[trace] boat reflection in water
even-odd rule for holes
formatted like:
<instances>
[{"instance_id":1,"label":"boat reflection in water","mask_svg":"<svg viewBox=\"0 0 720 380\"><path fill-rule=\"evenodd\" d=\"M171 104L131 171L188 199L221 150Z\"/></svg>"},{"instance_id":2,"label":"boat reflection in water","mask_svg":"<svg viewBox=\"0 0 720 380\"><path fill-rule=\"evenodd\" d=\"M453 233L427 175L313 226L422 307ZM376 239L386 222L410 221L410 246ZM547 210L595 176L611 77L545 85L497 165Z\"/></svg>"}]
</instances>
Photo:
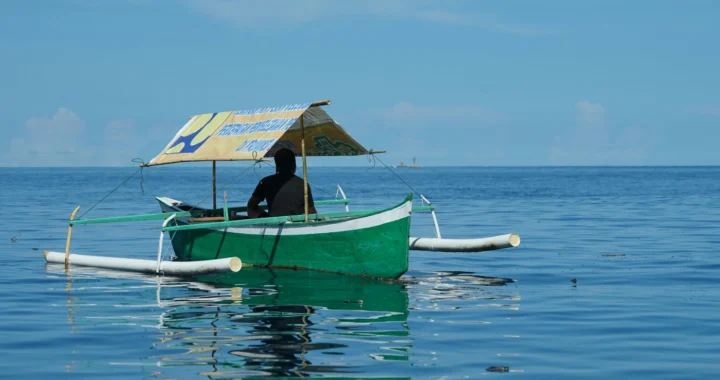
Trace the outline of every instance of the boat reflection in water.
<instances>
[{"instance_id":1,"label":"boat reflection in water","mask_svg":"<svg viewBox=\"0 0 720 380\"><path fill-rule=\"evenodd\" d=\"M199 337L206 338L207 330L196 328L194 322L199 318L212 317L213 335L235 338L219 350L217 341L211 349L215 358L220 354L224 365L238 366L244 370L260 371L277 376L286 375L309 375L313 373L338 373L363 372L355 363L367 362L367 353L378 349L379 340L385 341L387 336L399 337L402 341L392 341L393 345L404 345L406 361L411 341L407 339L408 297L404 284L382 282L354 277L307 271L252 269L244 269L239 273L226 276L202 279L204 284L210 284L217 289L226 286L242 297L226 301L213 312L189 299L184 304L170 309L164 313L164 327L176 330L194 326L192 330L182 338L183 344L189 341L196 343ZM189 318L187 313L195 311L202 314Z\"/></svg>"},{"instance_id":2,"label":"boat reflection in water","mask_svg":"<svg viewBox=\"0 0 720 380\"><path fill-rule=\"evenodd\" d=\"M148 290L154 290L155 326L159 331L154 340L147 364L153 363L163 368L158 370L167 376L192 370L202 376L221 377L266 375L279 376L308 376L319 373L330 374L367 373L365 366L376 365L376 360L407 360L412 342L408 325L408 295L404 284L310 271L276 270L246 268L232 275L199 277L190 282L185 279L161 277L72 266L67 274L63 266L49 264L46 271L67 275L68 309L72 316L69 323L96 322L103 317L95 315L90 320L77 316L77 309L70 308L70 303L82 302L82 293L93 289L84 282L81 289L74 292L72 282L82 278L112 277L124 280L118 287L127 290L127 278L145 281L142 299L129 301L138 305L118 305L106 295L108 309L112 312L112 306L135 309L135 313L148 313ZM123 313L122 318L138 321L148 317ZM118 316L106 315L115 327L121 323ZM112 286L105 283L101 287L105 293ZM164 309L158 316L157 307ZM127 323L129 328L137 323Z\"/></svg>"},{"instance_id":3,"label":"boat reflection in water","mask_svg":"<svg viewBox=\"0 0 720 380\"><path fill-rule=\"evenodd\" d=\"M199 277L191 280L73 267L66 273L63 265L46 265L47 271L67 277L69 324L82 324L91 329L107 327L104 318L115 327L125 322L128 333L138 335L138 320L145 321L144 328L153 327L157 329L143 330L142 336L150 339L152 347L142 365L151 373L183 377L190 373L215 378L259 376L303 376L322 375L363 376L375 373L396 374L405 379L414 366L410 358L414 341L407 323L410 310L420 310L425 303L446 300L465 302L469 298L497 299L497 294L487 294L483 288L505 285L512 280L476 276L470 273L458 272L424 273L407 277L408 282L388 282L319 272L246 268L230 275ZM72 303L82 303L83 297L100 307L93 316L77 317L78 312L91 314L86 308L72 308ZM106 294L114 287L125 292L130 288L143 289L133 298ZM134 340L119 343L147 347L147 343ZM129 286L128 279L137 279L142 286ZM409 309L409 292L413 294L415 308ZM82 286L73 291L73 282L83 281ZM500 295L501 299L517 301L517 297ZM112 358L112 362L121 362L129 358ZM155 299L148 305L148 298Z\"/></svg>"}]
</instances>

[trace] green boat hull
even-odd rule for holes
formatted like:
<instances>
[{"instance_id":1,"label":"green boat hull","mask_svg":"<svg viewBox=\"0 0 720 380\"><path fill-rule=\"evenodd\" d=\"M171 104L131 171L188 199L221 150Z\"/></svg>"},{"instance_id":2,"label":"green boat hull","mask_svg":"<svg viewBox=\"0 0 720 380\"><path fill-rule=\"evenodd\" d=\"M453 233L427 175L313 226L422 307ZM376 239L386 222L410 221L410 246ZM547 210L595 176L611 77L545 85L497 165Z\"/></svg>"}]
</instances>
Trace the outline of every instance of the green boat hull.
<instances>
[{"instance_id":1,"label":"green boat hull","mask_svg":"<svg viewBox=\"0 0 720 380\"><path fill-rule=\"evenodd\" d=\"M370 277L396 279L408 270L411 200L409 196L405 201L394 207L365 216L352 218L342 218L306 223L286 223L279 225L256 225L237 227L212 228L172 231L170 235L175 253L180 261L197 261L231 257L239 257L245 266L303 269ZM167 198L158 198L164 213L179 210L176 205L167 203ZM188 219L177 219L177 225L189 224Z\"/></svg>"}]
</instances>

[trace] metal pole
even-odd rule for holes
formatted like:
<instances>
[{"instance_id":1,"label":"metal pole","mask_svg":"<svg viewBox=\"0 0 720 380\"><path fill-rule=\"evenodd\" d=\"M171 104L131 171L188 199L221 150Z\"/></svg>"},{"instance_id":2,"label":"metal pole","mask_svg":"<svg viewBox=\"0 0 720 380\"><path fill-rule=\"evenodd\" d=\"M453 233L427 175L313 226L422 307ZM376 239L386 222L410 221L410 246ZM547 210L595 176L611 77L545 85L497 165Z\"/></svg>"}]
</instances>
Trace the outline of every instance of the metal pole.
<instances>
[{"instance_id":1,"label":"metal pole","mask_svg":"<svg viewBox=\"0 0 720 380\"><path fill-rule=\"evenodd\" d=\"M299 119L300 123L302 137L301 144L301 149L303 170L304 190L304 219L306 223L309 222L308 186L307 167L306 161L305 140L303 115L302 113Z\"/></svg>"},{"instance_id":2,"label":"metal pole","mask_svg":"<svg viewBox=\"0 0 720 380\"><path fill-rule=\"evenodd\" d=\"M213 204L213 209L217 209L216 202L216 161L212 161L212 184Z\"/></svg>"},{"instance_id":3,"label":"metal pole","mask_svg":"<svg viewBox=\"0 0 720 380\"><path fill-rule=\"evenodd\" d=\"M431 209L431 214L433 219L437 237L439 239L441 239L441 236L438 222L436 216L434 208L432 211ZM421 194L420 194L422 201L426 202L429 205L431 205L431 202Z\"/></svg>"},{"instance_id":4,"label":"metal pole","mask_svg":"<svg viewBox=\"0 0 720 380\"><path fill-rule=\"evenodd\" d=\"M162 259L162 251L164 236L164 232L161 227L161 229L159 239L158 251L157 258L156 273L159 274L160 272L161 263ZM172 215L165 219L165 220L162 225L162 227L166 227L170 221L174 219L177 215L173 214Z\"/></svg>"},{"instance_id":5,"label":"metal pole","mask_svg":"<svg viewBox=\"0 0 720 380\"><path fill-rule=\"evenodd\" d=\"M342 195L343 199L347 199L345 194L340 185L338 183L337 188L338 186L338 192ZM349 206L347 202L345 202L345 208L346 212L349 212ZM337 193L336 196L337 198Z\"/></svg>"}]
</instances>

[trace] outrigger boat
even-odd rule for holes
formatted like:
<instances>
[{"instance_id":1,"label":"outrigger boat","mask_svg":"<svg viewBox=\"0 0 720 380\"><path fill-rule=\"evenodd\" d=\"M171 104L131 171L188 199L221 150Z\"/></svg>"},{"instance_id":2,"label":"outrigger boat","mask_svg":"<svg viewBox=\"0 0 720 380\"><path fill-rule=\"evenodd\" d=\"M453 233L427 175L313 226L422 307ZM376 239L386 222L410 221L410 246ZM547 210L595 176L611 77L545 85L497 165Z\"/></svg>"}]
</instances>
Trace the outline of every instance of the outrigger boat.
<instances>
[{"instance_id":1,"label":"outrigger boat","mask_svg":"<svg viewBox=\"0 0 720 380\"><path fill-rule=\"evenodd\" d=\"M311 156L353 156L385 153L366 149L346 132L323 108L329 101L316 102L250 110L209 113L193 116L177 133L163 151L143 167L185 162L211 161L213 170L213 208L207 209L165 196L157 197L161 213L92 219L74 219L79 207L71 215L65 252L45 252L46 261L125 270L183 275L239 270L243 266L293 268L397 280L408 270L410 250L454 252L477 252L518 246L521 238L515 233L493 237L473 239L445 239L441 237L433 204L420 194L421 206L412 206L412 193L396 205L380 210L350 211L344 191L338 186L342 199L315 201L315 205L345 204L345 212L308 214L308 175L306 157ZM259 161L270 158L279 148L288 148L302 158L303 176L305 191L305 215L248 219L246 207L228 207L226 194L221 208L217 206L216 161ZM73 225L137 221L141 220L162 220L157 260L124 259L70 254L71 233ZM409 236L412 211L431 212L435 226L436 238L417 238ZM169 235L176 257L174 261L160 260L165 232Z\"/></svg>"}]
</instances>

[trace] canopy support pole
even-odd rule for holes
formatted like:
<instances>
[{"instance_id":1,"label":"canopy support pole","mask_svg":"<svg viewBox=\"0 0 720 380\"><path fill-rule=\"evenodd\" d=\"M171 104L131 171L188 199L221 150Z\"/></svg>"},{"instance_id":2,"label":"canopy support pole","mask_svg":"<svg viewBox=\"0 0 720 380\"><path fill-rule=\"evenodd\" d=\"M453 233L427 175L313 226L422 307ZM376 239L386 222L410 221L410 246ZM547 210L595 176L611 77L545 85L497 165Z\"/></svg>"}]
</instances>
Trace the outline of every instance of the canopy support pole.
<instances>
[{"instance_id":1,"label":"canopy support pole","mask_svg":"<svg viewBox=\"0 0 720 380\"><path fill-rule=\"evenodd\" d=\"M213 204L213 209L217 209L216 200L216 161L212 160L212 184Z\"/></svg>"},{"instance_id":2,"label":"canopy support pole","mask_svg":"<svg viewBox=\"0 0 720 380\"><path fill-rule=\"evenodd\" d=\"M81 206L77 206L71 214L70 219L70 220L66 242L65 257L65 268L67 269L69 265L69 252L72 233L72 229L73 225L72 222L74 219L76 214L79 210Z\"/></svg>"},{"instance_id":3,"label":"canopy support pole","mask_svg":"<svg viewBox=\"0 0 720 380\"><path fill-rule=\"evenodd\" d=\"M308 178L307 173L306 154L305 145L304 122L304 114L301 114L299 119L301 130L302 137L301 144L302 163L303 169L304 193L304 220L306 223L309 222L309 214L308 191Z\"/></svg>"}]
</instances>

